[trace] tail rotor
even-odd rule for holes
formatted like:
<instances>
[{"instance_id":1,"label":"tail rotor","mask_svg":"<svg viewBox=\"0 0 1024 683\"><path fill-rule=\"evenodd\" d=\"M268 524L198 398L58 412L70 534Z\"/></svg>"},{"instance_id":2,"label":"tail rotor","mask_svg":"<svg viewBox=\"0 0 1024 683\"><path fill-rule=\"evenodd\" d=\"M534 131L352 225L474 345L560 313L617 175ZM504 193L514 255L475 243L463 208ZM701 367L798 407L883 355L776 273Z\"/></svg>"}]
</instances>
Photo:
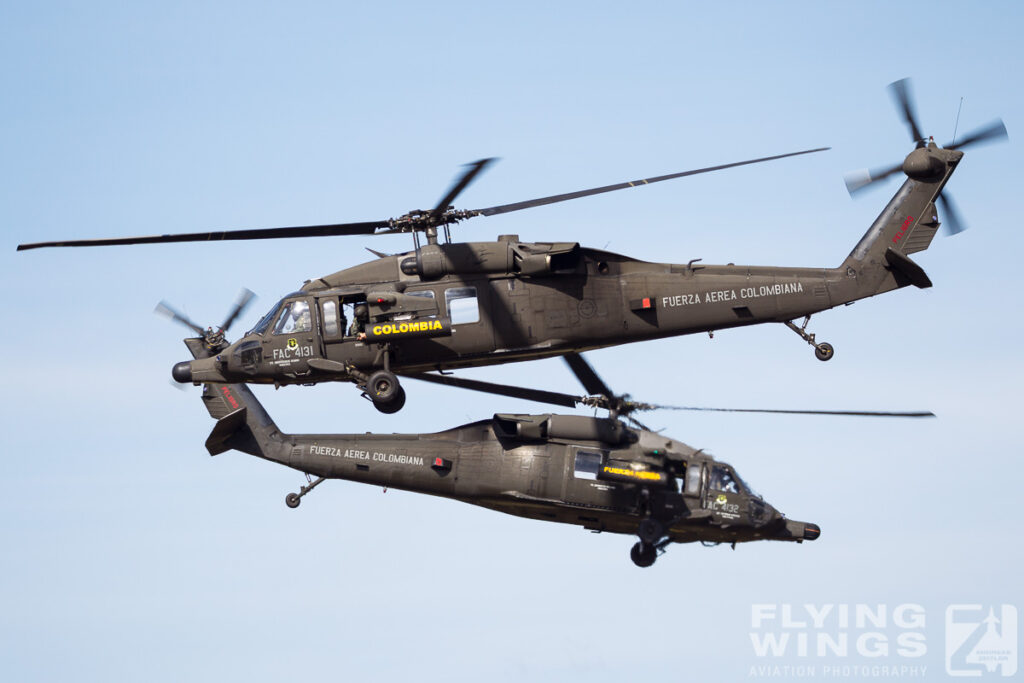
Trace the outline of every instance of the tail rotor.
<instances>
[{"instance_id":1,"label":"tail rotor","mask_svg":"<svg viewBox=\"0 0 1024 683\"><path fill-rule=\"evenodd\" d=\"M914 178L928 174L933 161L927 150L936 148L933 138L925 136L919 123L910 90L910 80L905 78L889 85L890 93L908 128L916 149L901 162L888 166L848 173L844 178L849 193L854 196L870 186L900 172ZM966 135L960 141L948 143L943 149L959 150L976 145L1006 140L1008 136L1005 126L1001 120L996 120ZM943 190L938 197L944 216L944 224L949 235L955 235L967 228L947 191Z\"/></svg>"},{"instance_id":2,"label":"tail rotor","mask_svg":"<svg viewBox=\"0 0 1024 683\"><path fill-rule=\"evenodd\" d=\"M183 325L191 330L201 337L206 348L213 352L228 345L225 336L230 327L244 311L255 297L254 293L244 287L229 313L222 324L216 328L212 327L202 328L187 316L174 308L165 301L161 301L155 308L155 312Z\"/></svg>"}]
</instances>

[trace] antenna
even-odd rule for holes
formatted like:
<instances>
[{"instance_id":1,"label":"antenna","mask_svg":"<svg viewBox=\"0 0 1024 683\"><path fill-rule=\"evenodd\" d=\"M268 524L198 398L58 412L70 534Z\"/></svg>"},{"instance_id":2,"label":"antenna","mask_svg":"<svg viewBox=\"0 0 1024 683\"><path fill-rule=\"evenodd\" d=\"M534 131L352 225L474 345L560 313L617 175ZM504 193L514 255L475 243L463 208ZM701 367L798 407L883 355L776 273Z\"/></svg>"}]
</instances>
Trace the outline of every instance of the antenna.
<instances>
[{"instance_id":1,"label":"antenna","mask_svg":"<svg viewBox=\"0 0 1024 683\"><path fill-rule=\"evenodd\" d=\"M951 145L955 144L956 140L956 135L961 111L964 98L961 96L959 105L954 128L953 139Z\"/></svg>"}]
</instances>

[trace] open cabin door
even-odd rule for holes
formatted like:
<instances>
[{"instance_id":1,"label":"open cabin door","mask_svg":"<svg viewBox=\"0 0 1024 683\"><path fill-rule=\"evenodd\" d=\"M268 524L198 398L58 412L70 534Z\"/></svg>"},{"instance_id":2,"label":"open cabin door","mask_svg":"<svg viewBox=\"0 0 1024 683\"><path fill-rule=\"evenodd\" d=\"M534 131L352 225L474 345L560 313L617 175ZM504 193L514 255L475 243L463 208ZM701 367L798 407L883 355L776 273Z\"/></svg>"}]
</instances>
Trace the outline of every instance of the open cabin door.
<instances>
[{"instance_id":1,"label":"open cabin door","mask_svg":"<svg viewBox=\"0 0 1024 683\"><path fill-rule=\"evenodd\" d=\"M326 356L325 347L329 344L343 341L346 331L346 322L341 301L338 296L317 298L319 315L322 350Z\"/></svg>"}]
</instances>

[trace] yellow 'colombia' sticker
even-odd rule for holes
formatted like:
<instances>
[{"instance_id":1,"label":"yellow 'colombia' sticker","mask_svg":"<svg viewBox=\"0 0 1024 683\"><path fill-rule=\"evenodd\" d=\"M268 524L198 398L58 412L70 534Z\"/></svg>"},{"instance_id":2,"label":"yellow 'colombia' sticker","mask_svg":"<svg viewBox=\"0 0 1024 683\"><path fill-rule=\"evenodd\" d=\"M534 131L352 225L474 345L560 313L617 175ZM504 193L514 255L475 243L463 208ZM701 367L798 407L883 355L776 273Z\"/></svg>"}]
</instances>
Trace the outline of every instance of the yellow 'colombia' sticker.
<instances>
[{"instance_id":1,"label":"yellow 'colombia' sticker","mask_svg":"<svg viewBox=\"0 0 1024 683\"><path fill-rule=\"evenodd\" d=\"M414 332L425 332L443 330L443 326L440 320L433 320L415 321L379 324L372 327L372 334L375 336L383 336L397 334L404 334Z\"/></svg>"},{"instance_id":2,"label":"yellow 'colombia' sticker","mask_svg":"<svg viewBox=\"0 0 1024 683\"><path fill-rule=\"evenodd\" d=\"M643 470L635 470L616 467L604 466L602 469L605 474L622 476L627 477L645 480L660 480L661 476L658 472Z\"/></svg>"}]
</instances>

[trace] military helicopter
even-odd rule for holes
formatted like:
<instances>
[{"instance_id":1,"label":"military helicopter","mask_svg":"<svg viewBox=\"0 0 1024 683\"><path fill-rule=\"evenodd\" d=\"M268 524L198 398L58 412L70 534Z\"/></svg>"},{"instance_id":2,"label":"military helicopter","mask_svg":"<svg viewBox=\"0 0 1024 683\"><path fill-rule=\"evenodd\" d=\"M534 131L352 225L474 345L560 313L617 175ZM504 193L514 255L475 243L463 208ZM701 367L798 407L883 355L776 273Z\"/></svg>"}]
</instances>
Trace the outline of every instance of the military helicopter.
<instances>
[{"instance_id":1,"label":"military helicopter","mask_svg":"<svg viewBox=\"0 0 1024 683\"><path fill-rule=\"evenodd\" d=\"M835 349L806 330L812 314L906 286L931 287L931 280L908 255L927 249L940 225L934 203L944 199L954 232L961 223L942 190L963 156L962 148L1007 135L1000 121L943 148L923 139L912 110L904 81L893 85L917 146L900 165L868 173L849 186L853 190L902 171L907 179L842 264L832 269L725 265L651 263L570 242L525 243L514 235L501 236L494 242L452 243L449 226L472 217L495 215L712 171L822 151L822 148L748 160L476 210L456 210L451 203L493 160L484 159L470 165L432 211L414 210L398 218L370 222L24 244L17 249L368 234L413 233L415 250L395 256L376 252L378 259L310 281L275 304L244 337L230 344L223 334L241 306L218 328L204 329L164 304L164 311L204 336L209 356L175 364L171 376L180 383L256 383L282 385L342 381L354 382L382 413L398 412L406 400L397 376L542 358L632 342L763 323L783 323L813 347L818 360L831 360Z\"/></svg>"},{"instance_id":2,"label":"military helicopter","mask_svg":"<svg viewBox=\"0 0 1024 683\"><path fill-rule=\"evenodd\" d=\"M302 498L328 479L340 479L450 498L523 517L582 526L589 530L639 536L629 555L636 565L649 568L670 543L732 544L760 540L801 541L818 539L820 528L814 524L787 519L743 481L733 467L697 449L652 431L631 415L642 410L721 410L640 403L613 393L580 354L570 353L564 358L592 396L580 396L479 382L476 389L561 405L585 405L608 410L608 418L554 414L502 414L433 434L290 434L282 433L246 384L203 383L202 402L217 422L204 445L212 456L232 449L300 470L309 483L284 498L288 508L298 508ZM902 417L932 417L931 412L907 412L729 409L735 412L754 412ZM211 352L201 337L184 340L195 359L208 357Z\"/></svg>"}]
</instances>

